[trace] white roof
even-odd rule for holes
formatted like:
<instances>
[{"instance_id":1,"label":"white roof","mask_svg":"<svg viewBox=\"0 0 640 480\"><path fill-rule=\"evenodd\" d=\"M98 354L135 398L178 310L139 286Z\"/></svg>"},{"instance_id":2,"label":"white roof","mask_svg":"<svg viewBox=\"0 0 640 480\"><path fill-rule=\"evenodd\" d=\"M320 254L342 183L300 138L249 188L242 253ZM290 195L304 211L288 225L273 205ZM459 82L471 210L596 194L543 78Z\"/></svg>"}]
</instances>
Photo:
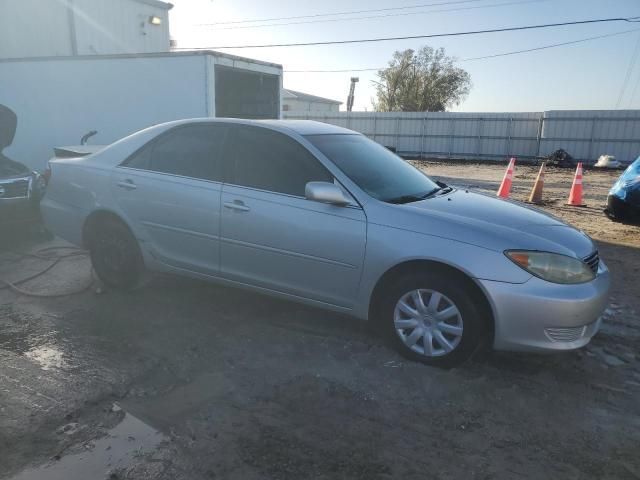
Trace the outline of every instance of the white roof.
<instances>
[{"instance_id":1,"label":"white roof","mask_svg":"<svg viewBox=\"0 0 640 480\"><path fill-rule=\"evenodd\" d=\"M293 90L283 88L282 95L284 99L295 99L315 103L324 103L340 105L344 102L339 101L323 97L321 97Z\"/></svg>"},{"instance_id":2,"label":"white roof","mask_svg":"<svg viewBox=\"0 0 640 480\"><path fill-rule=\"evenodd\" d=\"M159 0L132 0L138 2L157 7L162 8L169 10L173 8L174 5L170 3L161 1Z\"/></svg>"}]
</instances>

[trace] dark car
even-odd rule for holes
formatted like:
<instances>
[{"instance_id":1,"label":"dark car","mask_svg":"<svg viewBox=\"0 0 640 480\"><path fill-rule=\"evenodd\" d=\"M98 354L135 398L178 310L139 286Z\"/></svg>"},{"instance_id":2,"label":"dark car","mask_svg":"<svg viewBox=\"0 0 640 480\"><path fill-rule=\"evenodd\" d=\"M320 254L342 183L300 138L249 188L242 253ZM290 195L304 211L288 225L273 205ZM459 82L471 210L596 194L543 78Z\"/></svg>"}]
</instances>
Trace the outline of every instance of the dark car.
<instances>
[{"instance_id":1,"label":"dark car","mask_svg":"<svg viewBox=\"0 0 640 480\"><path fill-rule=\"evenodd\" d=\"M11 144L15 135L17 123L17 118L14 112L4 105L0 105L0 227L4 228L18 224L31 224L39 219L39 204L46 186L46 178L19 162L12 160L3 154L3 150Z\"/></svg>"},{"instance_id":2,"label":"dark car","mask_svg":"<svg viewBox=\"0 0 640 480\"><path fill-rule=\"evenodd\" d=\"M624 222L636 222L640 221L640 156L628 167L611 189L608 197L606 213L611 219Z\"/></svg>"},{"instance_id":3,"label":"dark car","mask_svg":"<svg viewBox=\"0 0 640 480\"><path fill-rule=\"evenodd\" d=\"M39 220L39 203L43 195L46 183L44 177L18 162L13 161L0 154L0 225L5 226L17 224L29 224Z\"/></svg>"}]
</instances>

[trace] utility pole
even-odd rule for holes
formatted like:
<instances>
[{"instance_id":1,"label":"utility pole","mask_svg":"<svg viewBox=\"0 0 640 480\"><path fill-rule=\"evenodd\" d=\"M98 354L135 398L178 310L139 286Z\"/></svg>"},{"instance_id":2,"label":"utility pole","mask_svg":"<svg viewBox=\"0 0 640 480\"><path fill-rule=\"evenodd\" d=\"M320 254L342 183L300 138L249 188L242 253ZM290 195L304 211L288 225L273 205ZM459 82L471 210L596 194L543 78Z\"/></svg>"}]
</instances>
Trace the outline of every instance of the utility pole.
<instances>
[{"instance_id":1,"label":"utility pole","mask_svg":"<svg viewBox=\"0 0 640 480\"><path fill-rule=\"evenodd\" d=\"M351 81L349 93L347 100L347 111L351 113L353 106L354 102L355 84L360 81L358 77L351 77Z\"/></svg>"}]
</instances>

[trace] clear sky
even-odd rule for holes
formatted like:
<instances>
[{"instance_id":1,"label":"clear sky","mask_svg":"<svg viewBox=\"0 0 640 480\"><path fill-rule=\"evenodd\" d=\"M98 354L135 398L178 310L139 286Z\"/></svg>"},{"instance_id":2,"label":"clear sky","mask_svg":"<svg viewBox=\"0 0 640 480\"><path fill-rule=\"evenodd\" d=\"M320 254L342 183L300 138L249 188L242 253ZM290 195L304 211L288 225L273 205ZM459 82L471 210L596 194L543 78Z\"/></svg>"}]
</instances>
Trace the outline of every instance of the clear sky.
<instances>
[{"instance_id":1,"label":"clear sky","mask_svg":"<svg viewBox=\"0 0 640 480\"><path fill-rule=\"evenodd\" d=\"M459 62L471 74L473 86L468 98L455 111L538 111L558 109L611 109L616 107L629 64L633 68L619 108L640 108L640 58L633 59L636 45L640 40L640 23L611 23L469 36L465 37L391 41L365 44L247 49L218 49L223 52L283 64L285 87L346 102L350 77L359 75L354 110L370 110L375 91L372 81L376 79L376 72L340 73L291 73L286 70L360 69L385 66L395 50L416 49L425 44L435 47L444 47L449 55L462 59L530 48L632 29L639 31L608 38L535 52L485 60ZM170 15L171 33L181 47L212 47L230 45L286 43L417 35L600 18L640 16L640 0L469 0L452 4L391 11L236 24L202 25L209 23L322 14L355 10L366 10L452 2L457 0L325 0L321 2L296 0L171 0L175 5ZM312 20L317 23L241 28L264 24L303 22ZM394 15L370 19L354 19L359 16Z\"/></svg>"}]
</instances>

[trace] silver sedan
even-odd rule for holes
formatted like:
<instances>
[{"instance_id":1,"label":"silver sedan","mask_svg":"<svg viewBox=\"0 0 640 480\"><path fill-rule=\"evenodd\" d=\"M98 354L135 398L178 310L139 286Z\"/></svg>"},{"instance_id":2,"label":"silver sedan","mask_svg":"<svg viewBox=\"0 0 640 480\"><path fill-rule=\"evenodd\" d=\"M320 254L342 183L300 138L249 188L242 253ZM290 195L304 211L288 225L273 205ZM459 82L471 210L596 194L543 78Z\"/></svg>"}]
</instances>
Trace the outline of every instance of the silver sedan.
<instances>
[{"instance_id":1,"label":"silver sedan","mask_svg":"<svg viewBox=\"0 0 640 480\"><path fill-rule=\"evenodd\" d=\"M607 300L610 278L606 267L589 236L536 209L435 182L391 152L362 135L343 128L310 121L258 121L223 119L195 119L167 123L143 130L83 158L51 160L51 180L41 209L47 224L57 235L89 249L95 270L106 285L129 290L139 284L146 271L170 272L251 289L373 321L403 355L429 364L447 366L463 361L484 344L503 350L552 351L574 349L585 345L597 331Z\"/></svg>"}]
</instances>

